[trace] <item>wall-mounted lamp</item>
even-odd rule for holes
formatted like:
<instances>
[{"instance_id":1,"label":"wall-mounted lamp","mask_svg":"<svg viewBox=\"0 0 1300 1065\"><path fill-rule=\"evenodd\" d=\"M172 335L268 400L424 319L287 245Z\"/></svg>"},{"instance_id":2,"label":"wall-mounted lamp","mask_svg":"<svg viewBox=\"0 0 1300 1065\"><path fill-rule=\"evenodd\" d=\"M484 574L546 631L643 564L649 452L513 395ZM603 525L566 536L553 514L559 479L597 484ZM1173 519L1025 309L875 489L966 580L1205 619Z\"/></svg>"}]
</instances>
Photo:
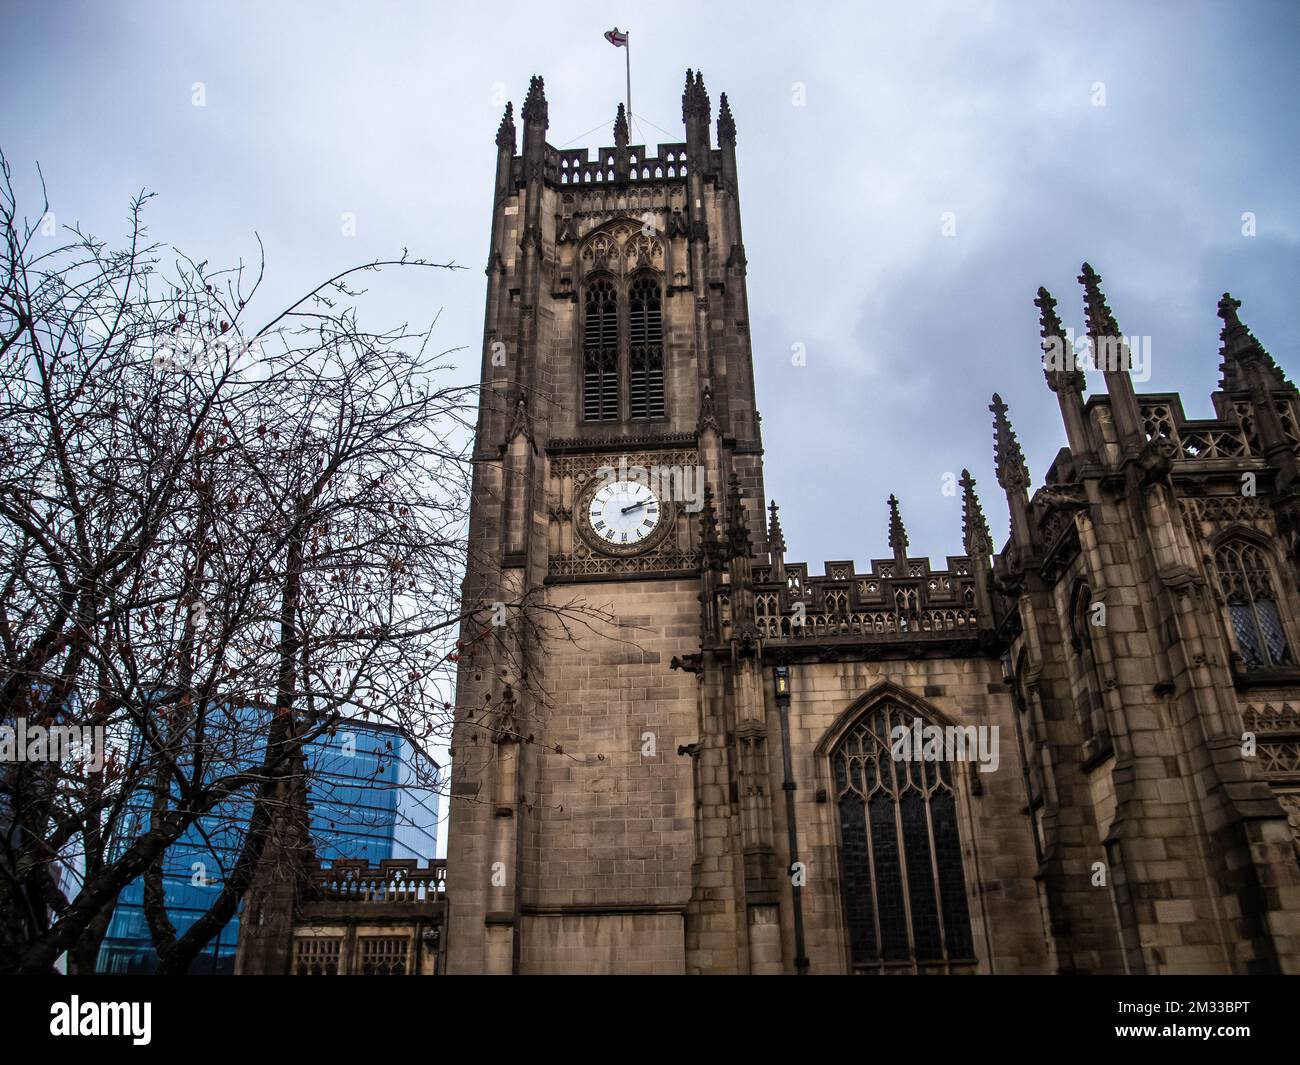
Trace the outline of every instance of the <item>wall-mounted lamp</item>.
<instances>
[{"instance_id":1,"label":"wall-mounted lamp","mask_svg":"<svg viewBox=\"0 0 1300 1065\"><path fill-rule=\"evenodd\" d=\"M788 698L790 694L790 690L789 667L785 665L778 665L773 668L773 672L775 687L775 691L778 698Z\"/></svg>"}]
</instances>

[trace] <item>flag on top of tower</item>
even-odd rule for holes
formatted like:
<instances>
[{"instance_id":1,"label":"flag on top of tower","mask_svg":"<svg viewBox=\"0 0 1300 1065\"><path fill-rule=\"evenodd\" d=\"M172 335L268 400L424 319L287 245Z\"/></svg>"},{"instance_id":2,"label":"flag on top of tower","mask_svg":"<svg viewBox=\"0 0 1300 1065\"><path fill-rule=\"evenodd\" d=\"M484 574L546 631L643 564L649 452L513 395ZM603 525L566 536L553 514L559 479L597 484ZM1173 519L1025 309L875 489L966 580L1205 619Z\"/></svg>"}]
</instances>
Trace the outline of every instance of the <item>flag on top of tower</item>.
<instances>
[{"instance_id":1,"label":"flag on top of tower","mask_svg":"<svg viewBox=\"0 0 1300 1065\"><path fill-rule=\"evenodd\" d=\"M626 47L628 43L628 33L619 31L616 25L612 30L605 32L604 36L607 41L616 47Z\"/></svg>"}]
</instances>

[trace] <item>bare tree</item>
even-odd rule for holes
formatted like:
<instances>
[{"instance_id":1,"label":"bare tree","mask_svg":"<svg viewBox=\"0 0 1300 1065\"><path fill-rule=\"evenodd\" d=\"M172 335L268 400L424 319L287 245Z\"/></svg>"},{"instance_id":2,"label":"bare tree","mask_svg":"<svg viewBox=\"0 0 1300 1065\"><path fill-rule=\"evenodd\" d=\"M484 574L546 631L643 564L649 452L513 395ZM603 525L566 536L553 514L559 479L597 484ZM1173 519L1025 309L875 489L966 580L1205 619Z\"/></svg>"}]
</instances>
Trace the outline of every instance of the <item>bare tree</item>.
<instances>
[{"instance_id":1,"label":"bare tree","mask_svg":"<svg viewBox=\"0 0 1300 1065\"><path fill-rule=\"evenodd\" d=\"M519 633L605 618L578 601L556 608L535 597L508 604L460 603L474 388L455 384L447 353L430 351L430 330L365 331L354 308L357 277L387 267L452 269L403 256L341 272L259 324L248 322L263 270L214 270L149 243L142 219L147 195L133 202L128 244L116 251L75 229L54 240L20 214L7 163L0 158L5 248L0 274L0 567L0 726L98 730L102 762L88 748L0 765L0 970L45 973L67 951L73 971L90 971L118 894L143 877L146 913L163 972L182 972L235 913L271 836L288 777L301 771L304 750L350 717L380 718L429 743L449 736L453 714L448 673L466 642L498 645L495 668L506 671ZM238 820L238 851L206 915L181 932L167 911L162 884L165 855L191 827L215 816ZM508 639L498 624L504 610L515 630Z\"/></svg>"}]
</instances>

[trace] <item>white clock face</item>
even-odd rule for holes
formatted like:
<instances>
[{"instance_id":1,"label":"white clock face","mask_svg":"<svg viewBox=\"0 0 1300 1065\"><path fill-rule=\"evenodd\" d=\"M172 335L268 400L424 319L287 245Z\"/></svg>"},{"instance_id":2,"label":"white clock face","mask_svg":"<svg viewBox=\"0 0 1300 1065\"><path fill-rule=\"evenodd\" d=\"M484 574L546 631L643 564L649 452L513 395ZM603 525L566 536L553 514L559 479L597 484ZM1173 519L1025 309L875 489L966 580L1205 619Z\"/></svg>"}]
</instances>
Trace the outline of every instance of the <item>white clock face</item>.
<instances>
[{"instance_id":1,"label":"white clock face","mask_svg":"<svg viewBox=\"0 0 1300 1065\"><path fill-rule=\"evenodd\" d=\"M599 488L593 495L588 510L588 519L592 530L599 539L616 548L626 548L644 541L660 524L662 507L656 494L646 485L632 481L614 481Z\"/></svg>"}]
</instances>

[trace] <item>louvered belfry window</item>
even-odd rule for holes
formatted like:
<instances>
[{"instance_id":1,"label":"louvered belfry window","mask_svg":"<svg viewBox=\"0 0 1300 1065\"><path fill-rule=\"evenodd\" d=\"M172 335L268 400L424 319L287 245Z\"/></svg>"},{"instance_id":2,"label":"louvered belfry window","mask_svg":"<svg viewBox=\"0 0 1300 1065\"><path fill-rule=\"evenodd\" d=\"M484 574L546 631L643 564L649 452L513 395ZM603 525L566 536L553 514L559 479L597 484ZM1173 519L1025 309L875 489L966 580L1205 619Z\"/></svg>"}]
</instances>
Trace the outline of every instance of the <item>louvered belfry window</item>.
<instances>
[{"instance_id":1,"label":"louvered belfry window","mask_svg":"<svg viewBox=\"0 0 1300 1065\"><path fill-rule=\"evenodd\" d=\"M632 418L656 418L664 416L664 369L661 291L656 279L644 276L634 280L629 293L629 324L630 412Z\"/></svg>"},{"instance_id":2,"label":"louvered belfry window","mask_svg":"<svg viewBox=\"0 0 1300 1065\"><path fill-rule=\"evenodd\" d=\"M874 708L843 737L832 753L831 762L840 819L844 901L853 966L869 970L940 971L949 963L974 960L974 950L960 846L951 766L944 760L917 761L891 758L891 730L897 726L912 727L914 715L889 702Z\"/></svg>"},{"instance_id":3,"label":"louvered belfry window","mask_svg":"<svg viewBox=\"0 0 1300 1065\"><path fill-rule=\"evenodd\" d=\"M1263 551L1245 539L1233 539L1222 544L1215 553L1215 563L1237 645L1247 669L1270 668L1290 664L1291 657L1269 567Z\"/></svg>"},{"instance_id":4,"label":"louvered belfry window","mask_svg":"<svg viewBox=\"0 0 1300 1065\"><path fill-rule=\"evenodd\" d=\"M617 299L613 285L608 280L600 279L592 282L587 288L584 325L584 356L583 419L589 421L615 420L619 415L619 397L618 374L619 351Z\"/></svg>"}]
</instances>

